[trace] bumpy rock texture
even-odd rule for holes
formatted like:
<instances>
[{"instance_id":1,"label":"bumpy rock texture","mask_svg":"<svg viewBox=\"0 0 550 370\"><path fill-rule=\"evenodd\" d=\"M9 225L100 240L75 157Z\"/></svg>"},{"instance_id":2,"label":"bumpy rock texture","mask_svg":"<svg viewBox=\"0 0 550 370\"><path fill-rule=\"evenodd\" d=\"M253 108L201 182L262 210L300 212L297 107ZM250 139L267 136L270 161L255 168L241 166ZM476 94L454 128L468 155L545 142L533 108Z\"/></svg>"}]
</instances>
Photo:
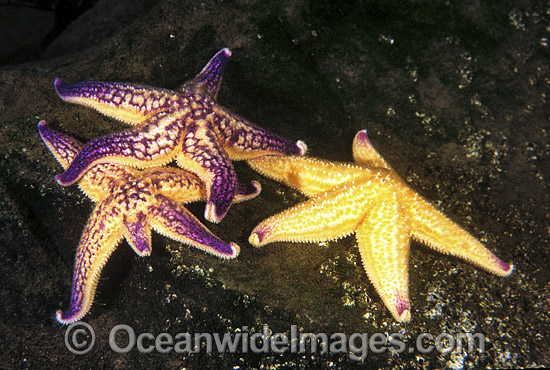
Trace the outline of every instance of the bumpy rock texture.
<instances>
[{"instance_id":1,"label":"bumpy rock texture","mask_svg":"<svg viewBox=\"0 0 550 370\"><path fill-rule=\"evenodd\" d=\"M516 367L550 365L547 344L550 296L547 249L550 239L550 142L548 124L550 117L550 8L542 3L506 1L484 6L478 2L379 2L365 0L338 6L328 1L142 1L117 24L121 11L100 3L72 23L40 61L0 67L0 302L0 337L4 344L0 364L1 368L44 368L59 364L71 368L178 368L189 366L287 368L312 365L345 369L357 366L409 368ZM227 45L233 52L218 98L221 104L268 129L286 137L305 140L312 155L333 160L351 161L350 144L356 131L366 128L375 147L409 184L481 240L504 261L514 262L515 270L510 278L499 278L450 257L442 257L415 243L411 248L410 281L413 320L405 326L394 321L367 280L352 237L324 245L279 243L256 249L247 244L248 234L261 219L305 199L294 191L259 176L243 165L236 166L241 181L260 180L264 189L257 199L233 206L223 222L208 227L222 239L239 243L243 249L237 260L223 261L155 235L152 257L138 259L128 246L121 245L106 267L92 311L85 319L96 331L96 345L90 354L76 357L64 347L65 328L55 323L54 312L68 303L75 247L92 205L75 187L61 188L53 179L61 170L40 139L35 125L40 119L84 141L121 129L121 125L89 109L65 103L56 96L52 85L56 75L69 82L90 79L138 82L172 89L196 74L214 52ZM402 333L407 346L413 348L419 333L484 333L485 352L422 353L417 351L369 353L362 365L343 354L205 354L141 354L136 349L124 356L110 350L108 333L116 324L129 324L138 333L234 333L245 325L252 333L266 324L274 332L288 332L294 323L304 332ZM191 209L200 217L203 204ZM102 37L91 41L90 31Z\"/></svg>"}]
</instances>

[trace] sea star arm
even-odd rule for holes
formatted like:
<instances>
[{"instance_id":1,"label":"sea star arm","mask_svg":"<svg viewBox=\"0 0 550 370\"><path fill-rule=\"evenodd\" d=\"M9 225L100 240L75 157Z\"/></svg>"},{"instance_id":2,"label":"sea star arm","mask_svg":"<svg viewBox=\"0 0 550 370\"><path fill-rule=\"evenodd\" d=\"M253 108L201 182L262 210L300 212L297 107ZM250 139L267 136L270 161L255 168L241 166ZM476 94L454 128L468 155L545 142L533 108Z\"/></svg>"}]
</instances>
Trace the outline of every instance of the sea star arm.
<instances>
[{"instance_id":1,"label":"sea star arm","mask_svg":"<svg viewBox=\"0 0 550 370\"><path fill-rule=\"evenodd\" d=\"M410 307L408 295L408 270L409 248L409 226L394 192L381 186L378 191L380 200L370 203L362 221L357 228L356 237L364 268L369 278L386 306L397 321L406 322L410 321Z\"/></svg>"},{"instance_id":2,"label":"sea star arm","mask_svg":"<svg viewBox=\"0 0 550 370\"><path fill-rule=\"evenodd\" d=\"M358 164L370 167L371 168L380 168L390 170L392 169L389 165L374 148L368 138L367 134L367 130L361 130L355 135L352 146L353 157L355 162Z\"/></svg>"},{"instance_id":3,"label":"sea star arm","mask_svg":"<svg viewBox=\"0 0 550 370\"><path fill-rule=\"evenodd\" d=\"M120 222L118 213L113 211L111 199L107 199L96 206L86 225L76 254L71 297L69 308L65 311L58 310L56 317L59 322L63 324L68 324L80 320L89 310L94 299L95 292L101 272L108 259L122 238L123 234L121 228L117 227Z\"/></svg>"},{"instance_id":4,"label":"sea star arm","mask_svg":"<svg viewBox=\"0 0 550 370\"><path fill-rule=\"evenodd\" d=\"M257 157L263 155L304 155L307 150L307 146L303 141L299 140L295 142L280 136L253 124L224 109L220 106L214 105L213 125L222 141L224 148L232 160L244 160Z\"/></svg>"},{"instance_id":5,"label":"sea star arm","mask_svg":"<svg viewBox=\"0 0 550 370\"><path fill-rule=\"evenodd\" d=\"M415 239L440 252L456 256L499 276L507 276L511 274L513 269L513 265L503 262L485 247L474 237L444 215L420 196L410 189L406 189L402 191L401 198L408 217L410 221L412 235Z\"/></svg>"},{"instance_id":6,"label":"sea star arm","mask_svg":"<svg viewBox=\"0 0 550 370\"><path fill-rule=\"evenodd\" d=\"M234 202L237 203L249 200L257 196L261 191L261 184L256 181L252 181L247 184L241 183L237 183L236 193L235 195Z\"/></svg>"},{"instance_id":7,"label":"sea star arm","mask_svg":"<svg viewBox=\"0 0 550 370\"><path fill-rule=\"evenodd\" d=\"M222 80L224 69L231 55L231 51L227 48L223 48L217 52L203 68L199 74L191 80L182 85L179 89L180 91L185 92L189 91L203 95L215 100L217 96Z\"/></svg>"},{"instance_id":8,"label":"sea star arm","mask_svg":"<svg viewBox=\"0 0 550 370\"><path fill-rule=\"evenodd\" d=\"M262 156L257 158L246 160L251 168L263 175L285 184L298 190L308 197L311 197L322 192L327 191L344 182L350 181L359 177L364 177L367 175L364 169L354 165L325 161L313 158L300 156Z\"/></svg>"},{"instance_id":9,"label":"sea star arm","mask_svg":"<svg viewBox=\"0 0 550 370\"><path fill-rule=\"evenodd\" d=\"M38 124L39 133L43 141L59 163L61 164L63 168L67 168L84 146L84 144L70 136L64 135L54 130L42 119Z\"/></svg>"},{"instance_id":10,"label":"sea star arm","mask_svg":"<svg viewBox=\"0 0 550 370\"><path fill-rule=\"evenodd\" d=\"M174 158L176 146L180 143L180 137L183 131L181 121L183 114L170 114L160 113L149 119L148 124L139 129L121 132L97 138L87 143L78 154L65 172L56 176L57 182L62 185L70 185L77 181L93 166L100 163L116 163L143 168L164 165Z\"/></svg>"},{"instance_id":11,"label":"sea star arm","mask_svg":"<svg viewBox=\"0 0 550 370\"><path fill-rule=\"evenodd\" d=\"M197 174L205 184L206 188L206 201L205 218L212 222L218 222L224 217L233 201L235 194L237 180L235 172L232 164L224 150L220 148L214 133L210 126L205 120L199 123L192 123L188 128L183 141L182 152L177 156L176 160L179 166Z\"/></svg>"},{"instance_id":12,"label":"sea star arm","mask_svg":"<svg viewBox=\"0 0 550 370\"><path fill-rule=\"evenodd\" d=\"M151 245L151 227L146 218L145 214L138 212L131 220L130 217L124 216L124 222L123 233L128 243L137 254L142 257L150 255L152 250Z\"/></svg>"},{"instance_id":13,"label":"sea star arm","mask_svg":"<svg viewBox=\"0 0 550 370\"><path fill-rule=\"evenodd\" d=\"M127 173L134 172L129 168L124 168L118 165L104 164L100 167L92 167L86 174L79 183L79 186L84 193L94 201L99 201L105 198L109 194L113 181ZM40 121L38 125L38 129L42 139L48 148L64 169L68 168L70 164L82 149L85 145L77 140L69 136L56 131L47 125L45 121Z\"/></svg>"},{"instance_id":14,"label":"sea star arm","mask_svg":"<svg viewBox=\"0 0 550 370\"><path fill-rule=\"evenodd\" d=\"M255 227L249 238L249 242L254 246L259 247L269 243L280 241L297 242L318 242L336 239L347 236L354 232L364 212L359 205L364 204L374 194L366 189L365 181L357 181L347 184L342 184L327 192L322 193L308 200L268 218Z\"/></svg>"},{"instance_id":15,"label":"sea star arm","mask_svg":"<svg viewBox=\"0 0 550 370\"><path fill-rule=\"evenodd\" d=\"M65 101L90 107L106 115L126 123L134 125L141 123L150 117L170 107L177 100L177 96L169 90L157 89L148 86L113 82L89 81L84 81L71 84L64 83L60 78L55 78L54 87L59 97Z\"/></svg>"},{"instance_id":16,"label":"sea star arm","mask_svg":"<svg viewBox=\"0 0 550 370\"><path fill-rule=\"evenodd\" d=\"M149 206L150 220L151 226L158 232L173 239L195 247L222 258L234 258L239 254L240 250L239 246L234 243L227 244L214 235L203 225L188 211L184 207L161 195L157 195L158 204Z\"/></svg>"}]
</instances>

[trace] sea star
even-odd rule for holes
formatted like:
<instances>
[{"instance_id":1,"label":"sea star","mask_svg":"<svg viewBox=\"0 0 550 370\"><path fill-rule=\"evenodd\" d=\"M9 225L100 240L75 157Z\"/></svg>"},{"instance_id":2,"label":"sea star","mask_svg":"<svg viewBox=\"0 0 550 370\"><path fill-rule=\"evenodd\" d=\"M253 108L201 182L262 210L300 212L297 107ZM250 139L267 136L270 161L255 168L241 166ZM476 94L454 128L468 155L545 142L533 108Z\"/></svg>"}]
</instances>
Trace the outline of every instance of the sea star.
<instances>
[{"instance_id":1,"label":"sea star","mask_svg":"<svg viewBox=\"0 0 550 370\"><path fill-rule=\"evenodd\" d=\"M57 311L57 320L64 325L80 320L89 311L101 272L108 259L123 237L139 256L148 256L151 252L151 229L173 239L190 245L222 258L235 258L241 249L234 243L227 244L214 235L180 204L206 199L204 185L195 174L176 168L151 168L142 171L126 166L113 163L102 163L94 166L80 179L79 184L82 191L93 200L96 204L83 232L76 254L70 306L67 311ZM39 132L44 142L65 169L77 155L84 145L75 139L55 131L48 126L44 120L38 123ZM250 185L238 184L235 202L255 197L260 191L260 184L253 181Z\"/></svg>"},{"instance_id":2,"label":"sea star","mask_svg":"<svg viewBox=\"0 0 550 370\"><path fill-rule=\"evenodd\" d=\"M174 91L133 84L91 81L67 84L56 78L54 85L58 94L63 100L92 107L102 113L137 127L130 130L97 138L87 144L64 173L56 176L56 180L62 185L69 185L76 182L93 164L111 162L142 168L163 165L175 159L179 166L197 174L206 185L207 195L205 218L212 222L219 222L226 214L233 200L237 180L231 160L243 160L267 154L288 155L303 155L308 147L301 141L294 142L269 132L241 118L218 105L216 99L225 66L231 54L230 49L224 48L215 54L198 75Z\"/></svg>"},{"instance_id":3,"label":"sea star","mask_svg":"<svg viewBox=\"0 0 550 370\"><path fill-rule=\"evenodd\" d=\"M353 154L356 164L339 163L304 157L280 157L266 156L248 161L254 170L297 189L311 198L263 221L252 232L248 242L257 247L276 241L305 242L320 242L341 238L354 233L366 272L386 306L397 321L406 322L410 320L410 307L408 295L408 263L411 237L440 252L457 256L499 276L511 275L514 266L503 262L472 236L437 210L407 185L390 167L372 146L365 131L359 131L354 139Z\"/></svg>"}]
</instances>

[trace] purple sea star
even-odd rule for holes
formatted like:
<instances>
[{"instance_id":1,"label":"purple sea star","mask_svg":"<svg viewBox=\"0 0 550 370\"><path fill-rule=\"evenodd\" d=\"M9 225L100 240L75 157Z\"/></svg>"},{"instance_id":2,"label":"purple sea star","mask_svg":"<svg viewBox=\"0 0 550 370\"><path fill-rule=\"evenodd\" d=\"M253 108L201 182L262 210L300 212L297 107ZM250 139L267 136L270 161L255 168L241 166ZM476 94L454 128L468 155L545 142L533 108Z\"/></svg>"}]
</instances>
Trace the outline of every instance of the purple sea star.
<instances>
[{"instance_id":1,"label":"purple sea star","mask_svg":"<svg viewBox=\"0 0 550 370\"><path fill-rule=\"evenodd\" d=\"M96 287L103 267L123 237L139 256L148 256L151 252L151 229L180 242L191 245L222 258L235 258L240 252L239 246L234 243L225 243L214 235L180 204L206 199L206 191L203 183L195 174L173 167L164 168L154 167L142 171L123 165L110 162L94 165L80 178L79 185L82 191L94 201L96 205L85 227L76 254L70 306L67 311L57 311L57 320L64 325L80 320L89 310L93 301ZM63 167L67 168L84 146L77 140L53 130L42 120L38 125L41 137L50 150ZM235 201L250 199L258 194L261 188L257 181L247 185L237 184Z\"/></svg>"},{"instance_id":2,"label":"purple sea star","mask_svg":"<svg viewBox=\"0 0 550 370\"><path fill-rule=\"evenodd\" d=\"M217 104L216 99L225 66L231 54L230 49L224 48L215 54L198 75L174 91L133 84L89 81L65 85L59 78L55 80L56 91L63 100L89 106L104 114L136 126L133 129L97 138L87 143L64 173L56 176L56 180L62 185L69 185L77 181L94 165L100 163L118 163L139 168L143 168L163 165L175 159L179 166L197 174L206 185L207 199L205 218L212 222L219 222L226 214L234 198L237 180L231 160L244 160L268 154L283 155L303 155L308 147L301 141L294 142L269 132L228 111Z\"/></svg>"}]
</instances>

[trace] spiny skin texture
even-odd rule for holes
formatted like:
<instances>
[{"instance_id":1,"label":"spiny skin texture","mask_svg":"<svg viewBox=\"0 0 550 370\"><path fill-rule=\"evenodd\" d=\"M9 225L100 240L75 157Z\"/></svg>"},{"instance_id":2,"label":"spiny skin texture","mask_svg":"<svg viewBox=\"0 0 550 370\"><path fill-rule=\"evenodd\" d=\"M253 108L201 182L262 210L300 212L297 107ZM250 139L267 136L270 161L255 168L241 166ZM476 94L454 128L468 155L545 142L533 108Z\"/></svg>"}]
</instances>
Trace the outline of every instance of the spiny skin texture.
<instances>
[{"instance_id":1,"label":"spiny skin texture","mask_svg":"<svg viewBox=\"0 0 550 370\"><path fill-rule=\"evenodd\" d=\"M54 85L59 97L66 101L91 107L106 115L135 126L133 129L97 138L87 143L64 173L56 176L56 180L62 185L69 185L77 181L94 165L100 163L117 163L139 168L143 168L163 165L175 159L179 166L197 174L206 185L207 199L205 218L212 222L219 222L226 214L234 198L237 180L231 160L242 160L268 154L275 155L303 155L308 147L301 141L294 142L269 132L224 109L215 102L225 66L232 52L225 47L215 55L197 76L174 91L133 84L90 81L67 84L56 78Z\"/></svg>"},{"instance_id":2,"label":"spiny skin texture","mask_svg":"<svg viewBox=\"0 0 550 370\"><path fill-rule=\"evenodd\" d=\"M442 253L457 256L499 276L509 276L514 267L500 260L471 235L442 214L414 191L393 171L372 146L365 131L359 131L355 137L353 145L353 153L355 164L337 163L305 157L281 157L267 156L249 160L250 166L260 173L297 189L307 195L310 199L271 217L258 224L249 237L249 242L257 247L277 241L298 242L321 242L340 238L354 233L366 272L386 306L397 321L406 322L410 321L410 305L408 295L408 263L411 237Z\"/></svg>"},{"instance_id":3,"label":"spiny skin texture","mask_svg":"<svg viewBox=\"0 0 550 370\"><path fill-rule=\"evenodd\" d=\"M203 183L195 174L176 168L152 168L142 171L126 166L113 163L103 163L92 166L79 181L80 189L97 204L85 227L76 254L70 306L67 311L57 311L57 320L64 325L80 320L89 311L101 271L112 253L123 237L139 256L148 256L151 252L151 229L173 239L198 248L222 258L235 258L240 252L239 246L233 243L227 244L214 235L180 204L206 199L206 194ZM42 120L37 126L44 142L62 166L66 169L84 146L77 140L53 130ZM256 181L248 185L238 185L235 201L250 199L259 193L260 187Z\"/></svg>"}]
</instances>

